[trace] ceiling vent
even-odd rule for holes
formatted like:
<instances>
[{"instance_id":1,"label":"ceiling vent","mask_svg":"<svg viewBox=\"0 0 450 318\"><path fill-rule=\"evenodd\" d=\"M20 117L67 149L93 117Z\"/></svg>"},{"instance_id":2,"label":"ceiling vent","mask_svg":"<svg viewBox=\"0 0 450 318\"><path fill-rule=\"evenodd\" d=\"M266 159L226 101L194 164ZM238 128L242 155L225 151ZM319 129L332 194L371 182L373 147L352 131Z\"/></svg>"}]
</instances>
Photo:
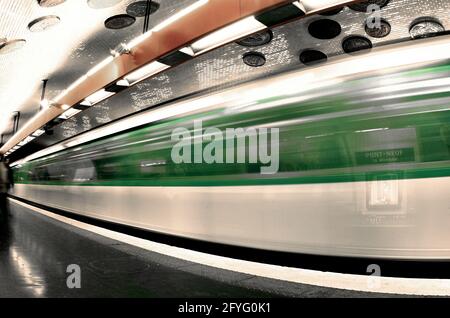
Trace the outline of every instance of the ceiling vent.
<instances>
[{"instance_id":1,"label":"ceiling vent","mask_svg":"<svg viewBox=\"0 0 450 318\"><path fill-rule=\"evenodd\" d=\"M136 20L135 18L129 15L125 14L121 14L119 15L113 16L109 18L105 21L105 27L109 29L114 29L114 30L118 29L122 29L131 26Z\"/></svg>"},{"instance_id":2,"label":"ceiling vent","mask_svg":"<svg viewBox=\"0 0 450 318\"><path fill-rule=\"evenodd\" d=\"M26 44L26 40L22 39L14 39L16 40L12 40L2 43L4 44L0 44L0 55L7 54L18 50L22 48Z\"/></svg>"},{"instance_id":3,"label":"ceiling vent","mask_svg":"<svg viewBox=\"0 0 450 318\"><path fill-rule=\"evenodd\" d=\"M67 0L37 0L38 4L42 7L53 7L61 4L65 2Z\"/></svg>"},{"instance_id":4,"label":"ceiling vent","mask_svg":"<svg viewBox=\"0 0 450 318\"><path fill-rule=\"evenodd\" d=\"M128 5L126 9L127 14L134 17L145 17L145 16L147 12L147 1L138 1ZM160 5L160 4L153 1L151 1L150 11L150 15L154 13L159 9Z\"/></svg>"},{"instance_id":5,"label":"ceiling vent","mask_svg":"<svg viewBox=\"0 0 450 318\"><path fill-rule=\"evenodd\" d=\"M52 15L47 15L49 16L44 16L36 19L32 21L28 24L28 29L32 32L40 32L45 31L56 25L60 22L60 18L58 16Z\"/></svg>"}]
</instances>

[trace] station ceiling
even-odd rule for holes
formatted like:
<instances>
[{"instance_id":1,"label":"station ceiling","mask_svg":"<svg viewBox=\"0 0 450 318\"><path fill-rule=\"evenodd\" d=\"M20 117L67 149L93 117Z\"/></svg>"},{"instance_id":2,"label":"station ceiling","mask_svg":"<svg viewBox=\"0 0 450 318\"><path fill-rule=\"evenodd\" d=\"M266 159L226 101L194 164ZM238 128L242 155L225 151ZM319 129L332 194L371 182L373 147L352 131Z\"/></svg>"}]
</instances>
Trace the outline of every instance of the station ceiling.
<instances>
[{"instance_id":1,"label":"station ceiling","mask_svg":"<svg viewBox=\"0 0 450 318\"><path fill-rule=\"evenodd\" d=\"M144 21L142 6L147 1L125 0L41 0L0 0L0 48L0 68L0 133L9 134L12 129L11 114L20 110L22 123L39 111L43 80L48 80L45 93L45 99L51 100L82 75L109 55L111 50L121 43L128 42L143 33ZM156 25L182 8L195 2L197 0L156 0L149 22L149 27ZM124 28L110 29L111 26ZM118 19L109 19L118 15Z\"/></svg>"}]
</instances>

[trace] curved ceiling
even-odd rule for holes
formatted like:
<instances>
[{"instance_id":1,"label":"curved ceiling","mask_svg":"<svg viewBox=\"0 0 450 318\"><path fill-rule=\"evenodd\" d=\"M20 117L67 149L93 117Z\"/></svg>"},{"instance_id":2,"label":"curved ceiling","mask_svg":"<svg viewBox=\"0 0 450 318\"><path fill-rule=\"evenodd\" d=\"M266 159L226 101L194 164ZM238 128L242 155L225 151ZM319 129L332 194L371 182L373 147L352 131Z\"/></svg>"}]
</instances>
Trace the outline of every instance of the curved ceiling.
<instances>
[{"instance_id":1,"label":"curved ceiling","mask_svg":"<svg viewBox=\"0 0 450 318\"><path fill-rule=\"evenodd\" d=\"M4 54L0 51L0 134L8 134L12 131L11 114L16 111L21 111L21 122L25 121L36 113L40 106L42 83L43 79L48 79L45 99L51 99L56 96L79 77L108 56L111 50L121 43L130 41L143 32L144 17L135 17L136 21L131 25L122 29L109 29L105 27L105 21L112 16L126 14L128 5L139 1L133 0L68 0L58 5L50 7L44 7L39 5L37 0L0 0L0 41L22 39L26 41L25 45L20 49ZM195 2L197 0L162 0L153 2L159 3L159 9L150 16L149 28L156 25L182 8ZM36 30L36 24L30 31L29 24L37 19L48 16L59 18L59 22L50 28L44 23L40 25L37 32L31 32Z\"/></svg>"}]
</instances>

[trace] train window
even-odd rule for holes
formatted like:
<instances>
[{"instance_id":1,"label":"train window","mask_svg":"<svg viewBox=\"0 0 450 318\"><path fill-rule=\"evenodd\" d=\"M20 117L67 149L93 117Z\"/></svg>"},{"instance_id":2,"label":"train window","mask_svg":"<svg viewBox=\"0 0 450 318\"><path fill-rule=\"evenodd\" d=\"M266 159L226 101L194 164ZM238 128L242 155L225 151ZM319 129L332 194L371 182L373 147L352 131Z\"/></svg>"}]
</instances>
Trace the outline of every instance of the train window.
<instances>
[{"instance_id":1,"label":"train window","mask_svg":"<svg viewBox=\"0 0 450 318\"><path fill-rule=\"evenodd\" d=\"M31 174L31 180L34 181L40 182L41 181L48 181L49 179L49 175L48 171L46 167L36 167L32 169Z\"/></svg>"},{"instance_id":2,"label":"train window","mask_svg":"<svg viewBox=\"0 0 450 318\"><path fill-rule=\"evenodd\" d=\"M85 168L77 168L75 171L74 181L77 182L81 182L94 180L95 178L95 167L87 167Z\"/></svg>"},{"instance_id":3,"label":"train window","mask_svg":"<svg viewBox=\"0 0 450 318\"><path fill-rule=\"evenodd\" d=\"M74 172L73 181L78 182L83 182L95 180L97 177L96 169L91 160L87 161L84 161L80 163L77 164L74 168Z\"/></svg>"}]
</instances>

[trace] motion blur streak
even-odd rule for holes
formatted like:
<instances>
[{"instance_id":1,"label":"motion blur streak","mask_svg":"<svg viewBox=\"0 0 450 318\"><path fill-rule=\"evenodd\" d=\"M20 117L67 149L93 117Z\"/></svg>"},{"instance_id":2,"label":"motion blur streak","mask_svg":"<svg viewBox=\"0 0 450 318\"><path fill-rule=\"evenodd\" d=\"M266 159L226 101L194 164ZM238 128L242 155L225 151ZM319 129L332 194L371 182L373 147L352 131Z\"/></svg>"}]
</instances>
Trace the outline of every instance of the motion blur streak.
<instances>
[{"instance_id":1,"label":"motion blur streak","mask_svg":"<svg viewBox=\"0 0 450 318\"><path fill-rule=\"evenodd\" d=\"M303 253L407 259L450 259L450 221L448 191L450 184L450 143L449 36L438 39L419 41L414 44L375 51L369 54L331 62L325 66L279 76L235 88L216 95L193 99L146 112L93 133L98 140L89 139L88 134L57 146L68 149L27 158L15 166L15 195L39 203L73 212L154 231L215 242L266 249ZM275 127L280 129L280 168L276 175L260 175L260 164L175 164L171 161L172 131L180 126L192 130L194 121L202 119L204 128L215 127L221 130L228 128ZM107 137L104 131L117 133ZM122 131L131 126L136 128L131 131Z\"/></svg>"}]
</instances>

